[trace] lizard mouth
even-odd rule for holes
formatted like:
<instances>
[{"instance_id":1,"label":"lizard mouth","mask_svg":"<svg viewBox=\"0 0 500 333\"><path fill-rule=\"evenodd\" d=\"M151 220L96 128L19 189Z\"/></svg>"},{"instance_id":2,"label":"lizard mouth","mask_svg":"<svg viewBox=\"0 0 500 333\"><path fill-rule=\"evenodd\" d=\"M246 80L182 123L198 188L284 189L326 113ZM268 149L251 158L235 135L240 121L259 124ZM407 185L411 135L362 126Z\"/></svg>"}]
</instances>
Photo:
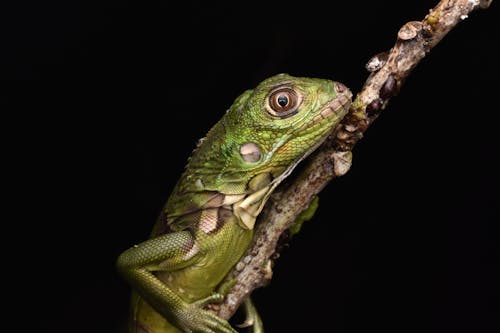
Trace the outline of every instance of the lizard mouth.
<instances>
[{"instance_id":1,"label":"lizard mouth","mask_svg":"<svg viewBox=\"0 0 500 333\"><path fill-rule=\"evenodd\" d=\"M313 118L313 124L320 122L325 119L332 117L334 114L337 118L341 118L348 112L348 107L351 102L352 93L342 84L334 81L335 88L338 94L336 97L323 106L319 114Z\"/></svg>"}]
</instances>

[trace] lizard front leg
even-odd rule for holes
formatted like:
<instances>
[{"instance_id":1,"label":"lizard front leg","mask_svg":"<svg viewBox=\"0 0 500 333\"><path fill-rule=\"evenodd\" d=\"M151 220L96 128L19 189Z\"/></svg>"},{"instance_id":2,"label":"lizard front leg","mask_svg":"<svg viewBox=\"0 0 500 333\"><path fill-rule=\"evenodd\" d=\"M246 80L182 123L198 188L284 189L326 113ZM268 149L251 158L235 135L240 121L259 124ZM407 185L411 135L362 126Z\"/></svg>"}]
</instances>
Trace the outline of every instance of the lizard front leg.
<instances>
[{"instance_id":1,"label":"lizard front leg","mask_svg":"<svg viewBox=\"0 0 500 333\"><path fill-rule=\"evenodd\" d=\"M149 304L174 325L185 332L216 333L237 333L228 323L209 311L201 309L203 305L211 301L216 301L220 299L219 295L214 295L191 304L186 302L155 276L152 272L159 271L170 271L189 266L197 260L202 254L196 251L197 246L195 238L189 231L179 231L181 232L170 233L143 242L127 250L120 255L117 262L118 271Z\"/></svg>"}]
</instances>

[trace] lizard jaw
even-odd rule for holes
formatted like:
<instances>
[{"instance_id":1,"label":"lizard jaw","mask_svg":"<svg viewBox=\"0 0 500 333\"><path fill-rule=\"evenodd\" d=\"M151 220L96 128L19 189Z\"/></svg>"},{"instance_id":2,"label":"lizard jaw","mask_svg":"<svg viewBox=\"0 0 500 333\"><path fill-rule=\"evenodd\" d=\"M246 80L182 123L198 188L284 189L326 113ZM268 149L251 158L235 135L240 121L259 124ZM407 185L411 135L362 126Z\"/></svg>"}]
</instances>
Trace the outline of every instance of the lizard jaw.
<instances>
[{"instance_id":1,"label":"lizard jaw","mask_svg":"<svg viewBox=\"0 0 500 333\"><path fill-rule=\"evenodd\" d=\"M335 82L336 88L339 93L340 94L330 101L323 107L318 115L314 117L312 123L315 124L335 114L338 118L342 118L346 114L348 110L348 106L351 102L352 93L348 90L342 84ZM344 87L344 89L340 88Z\"/></svg>"}]
</instances>

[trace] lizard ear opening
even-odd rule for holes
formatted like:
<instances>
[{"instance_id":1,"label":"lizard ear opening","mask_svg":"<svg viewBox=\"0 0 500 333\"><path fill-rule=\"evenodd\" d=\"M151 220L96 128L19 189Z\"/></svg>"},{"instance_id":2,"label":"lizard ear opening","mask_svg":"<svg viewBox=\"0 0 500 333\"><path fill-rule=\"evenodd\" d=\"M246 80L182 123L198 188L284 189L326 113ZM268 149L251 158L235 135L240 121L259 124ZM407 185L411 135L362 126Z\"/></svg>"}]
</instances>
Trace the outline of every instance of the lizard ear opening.
<instances>
[{"instance_id":1,"label":"lizard ear opening","mask_svg":"<svg viewBox=\"0 0 500 333\"><path fill-rule=\"evenodd\" d=\"M302 100L301 96L293 89L289 87L278 87L270 92L266 100L266 111L271 115L283 119L291 116L297 113L298 108Z\"/></svg>"},{"instance_id":2,"label":"lizard ear opening","mask_svg":"<svg viewBox=\"0 0 500 333\"><path fill-rule=\"evenodd\" d=\"M262 155L260 147L256 144L252 142L248 142L243 144L239 147L239 152L242 158L245 162L254 163L260 161Z\"/></svg>"}]
</instances>

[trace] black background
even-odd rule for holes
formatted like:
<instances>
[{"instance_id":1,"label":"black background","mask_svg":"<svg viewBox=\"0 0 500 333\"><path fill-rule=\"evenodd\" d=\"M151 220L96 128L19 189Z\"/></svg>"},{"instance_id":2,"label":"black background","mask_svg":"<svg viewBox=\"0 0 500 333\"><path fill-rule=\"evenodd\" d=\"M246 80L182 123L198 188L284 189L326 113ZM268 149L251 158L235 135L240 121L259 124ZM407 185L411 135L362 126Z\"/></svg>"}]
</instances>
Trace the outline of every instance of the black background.
<instances>
[{"instance_id":1,"label":"black background","mask_svg":"<svg viewBox=\"0 0 500 333\"><path fill-rule=\"evenodd\" d=\"M227 4L193 1L152 3L125 1L80 2L76 1L44 2L1 9L1 107L4 111L4 132L6 180L15 183L8 196L21 204L10 206L16 218L5 220L5 235L4 268L14 283L4 284L13 316L6 318L22 333L32 324L37 332L120 332L127 317L129 287L116 276L113 263L122 250L145 239L196 141L218 120L240 92L277 73L336 79L357 92L368 75L363 66L373 54L390 49L400 26L407 21L421 19L437 1L424 1L322 2L311 0L295 4L288 2L248 2ZM499 48L498 5L495 1L488 11L475 12L446 37L414 71L398 95L355 148L353 169L322 191L318 215L307 224L278 261L271 285L254 293L268 332L500 332L500 231L498 107Z\"/></svg>"}]
</instances>

